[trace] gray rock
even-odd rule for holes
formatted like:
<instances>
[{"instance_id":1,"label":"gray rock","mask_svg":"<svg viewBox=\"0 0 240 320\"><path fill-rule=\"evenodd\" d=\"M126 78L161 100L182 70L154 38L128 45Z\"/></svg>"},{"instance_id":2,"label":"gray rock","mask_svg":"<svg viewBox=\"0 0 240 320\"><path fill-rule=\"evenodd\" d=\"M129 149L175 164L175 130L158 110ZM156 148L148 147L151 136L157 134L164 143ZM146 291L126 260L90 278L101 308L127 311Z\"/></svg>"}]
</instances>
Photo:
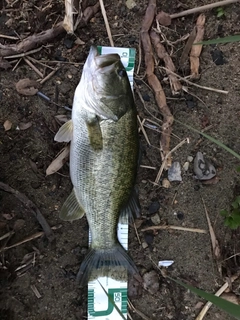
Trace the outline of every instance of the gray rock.
<instances>
[{"instance_id":1,"label":"gray rock","mask_svg":"<svg viewBox=\"0 0 240 320\"><path fill-rule=\"evenodd\" d=\"M196 175L197 179L202 180L207 180L212 179L215 175L216 177L216 170L214 166L207 160L206 160L201 152L197 152L197 154L195 158L194 159L194 172Z\"/></svg>"},{"instance_id":2,"label":"gray rock","mask_svg":"<svg viewBox=\"0 0 240 320\"><path fill-rule=\"evenodd\" d=\"M181 167L179 162L173 162L171 167L169 168L168 173L168 180L171 181L182 181L181 172Z\"/></svg>"}]
</instances>

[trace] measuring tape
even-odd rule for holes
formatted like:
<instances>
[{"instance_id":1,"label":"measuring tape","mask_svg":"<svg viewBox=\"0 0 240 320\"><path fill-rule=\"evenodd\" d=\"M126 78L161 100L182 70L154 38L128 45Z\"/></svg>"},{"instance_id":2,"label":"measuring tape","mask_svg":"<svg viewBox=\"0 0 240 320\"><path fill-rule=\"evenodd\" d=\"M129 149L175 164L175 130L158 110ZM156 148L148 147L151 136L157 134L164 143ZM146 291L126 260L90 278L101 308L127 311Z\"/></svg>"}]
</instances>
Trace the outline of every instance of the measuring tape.
<instances>
[{"instance_id":1,"label":"measuring tape","mask_svg":"<svg viewBox=\"0 0 240 320\"><path fill-rule=\"evenodd\" d=\"M108 277L99 277L99 278L88 283L88 320L122 320L122 318L115 306L116 305L126 319L127 317L127 281L125 282L118 281ZM123 64L127 72L132 89L133 89L133 77L136 49L128 48L104 47L98 47L98 53L103 54L116 53L120 55ZM121 217L118 224L117 233L119 241L126 251L128 248L128 218L123 218ZM89 234L89 243L91 243L91 234ZM126 272L126 279L127 277L127 270ZM114 301L114 304L111 302Z\"/></svg>"}]
</instances>

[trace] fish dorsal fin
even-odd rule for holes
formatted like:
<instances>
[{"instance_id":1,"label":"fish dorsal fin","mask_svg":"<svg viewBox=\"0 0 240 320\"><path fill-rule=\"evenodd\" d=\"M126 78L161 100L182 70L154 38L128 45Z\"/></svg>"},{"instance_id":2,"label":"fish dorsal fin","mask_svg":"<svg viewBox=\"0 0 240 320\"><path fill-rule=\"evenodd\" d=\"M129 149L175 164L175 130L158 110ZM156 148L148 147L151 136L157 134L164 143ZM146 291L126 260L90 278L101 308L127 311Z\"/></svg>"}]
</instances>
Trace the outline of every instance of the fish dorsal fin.
<instances>
[{"instance_id":1,"label":"fish dorsal fin","mask_svg":"<svg viewBox=\"0 0 240 320\"><path fill-rule=\"evenodd\" d=\"M74 189L73 189L71 193L66 200L63 205L61 209L59 217L63 220L66 221L71 221L76 220L82 218L85 212L84 211L84 210L78 201L75 194Z\"/></svg>"},{"instance_id":2,"label":"fish dorsal fin","mask_svg":"<svg viewBox=\"0 0 240 320\"><path fill-rule=\"evenodd\" d=\"M88 133L89 139L90 144L93 149L97 151L97 150L101 150L103 147L103 140L102 133L98 117L96 116L95 116L88 119L86 124L87 124Z\"/></svg>"},{"instance_id":3,"label":"fish dorsal fin","mask_svg":"<svg viewBox=\"0 0 240 320\"><path fill-rule=\"evenodd\" d=\"M61 126L54 138L55 141L60 142L70 142L72 140L73 130L73 124L72 120L69 120Z\"/></svg>"}]
</instances>

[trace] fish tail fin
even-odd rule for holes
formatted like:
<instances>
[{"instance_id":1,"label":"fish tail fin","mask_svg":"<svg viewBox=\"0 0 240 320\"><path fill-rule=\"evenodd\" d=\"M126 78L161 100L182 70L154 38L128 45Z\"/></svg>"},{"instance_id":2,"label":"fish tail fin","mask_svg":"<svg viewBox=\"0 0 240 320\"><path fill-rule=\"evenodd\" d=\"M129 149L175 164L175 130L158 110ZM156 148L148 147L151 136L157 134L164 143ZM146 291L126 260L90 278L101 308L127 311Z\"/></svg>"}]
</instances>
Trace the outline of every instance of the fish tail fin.
<instances>
[{"instance_id":1,"label":"fish tail fin","mask_svg":"<svg viewBox=\"0 0 240 320\"><path fill-rule=\"evenodd\" d=\"M119 244L110 249L100 249L102 250L91 249L83 261L80 267L79 271L77 275L77 281L81 287L86 285L88 281L91 281L104 276L112 278L116 280L123 281L127 281L128 277L128 274L130 274L136 278L137 280L141 282L141 278L139 274L138 270L133 261L122 246Z\"/></svg>"}]
</instances>

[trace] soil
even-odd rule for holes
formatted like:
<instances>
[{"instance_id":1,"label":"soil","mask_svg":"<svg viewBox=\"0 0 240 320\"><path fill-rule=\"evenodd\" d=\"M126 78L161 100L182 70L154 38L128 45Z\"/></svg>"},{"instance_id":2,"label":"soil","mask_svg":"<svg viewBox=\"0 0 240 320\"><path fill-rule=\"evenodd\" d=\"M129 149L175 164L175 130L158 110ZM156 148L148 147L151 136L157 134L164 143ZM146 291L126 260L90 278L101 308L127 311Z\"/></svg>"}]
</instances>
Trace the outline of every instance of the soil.
<instances>
[{"instance_id":1,"label":"soil","mask_svg":"<svg viewBox=\"0 0 240 320\"><path fill-rule=\"evenodd\" d=\"M142 58L139 73L135 77L139 91L146 101L144 107L138 94L134 94L140 118L156 122L155 129L145 128L151 147L140 132L142 150L142 165L156 168L152 169L140 167L138 175L138 184L143 220L138 230L140 245L133 227L129 228L129 252L141 273L156 270L160 289L151 293L143 289L141 296L132 292L130 299L135 308L144 313L150 320L159 319L190 320L195 319L205 301L161 275L156 266L159 260L174 259L174 264L166 270L169 275L207 291L214 293L224 284L226 278L240 271L240 239L239 229L233 231L224 225L224 220L220 213L220 209L228 209L233 199L240 193L240 177L236 170L240 162L217 145L188 129L178 122L174 122L171 143L172 148L188 136L190 141L173 153L173 161L179 161L182 167L189 156L194 157L200 150L217 169L218 183L205 185L194 177L192 161L186 173L182 168L182 182L172 182L168 189L153 184L161 164L159 146L162 117L155 102L153 93L145 81L145 66ZM51 243L44 237L37 238L0 253L0 319L5 320L51 320L60 319L77 320L87 318L87 290L76 287L75 276L88 248L88 225L85 217L71 224L60 220L58 216L60 207L72 189L69 173L68 161L57 173L46 176L46 169L64 145L53 141L58 126L54 116L62 114L70 118L70 112L46 101L37 96L25 96L17 93L15 85L20 79L27 78L38 80L39 76L21 59L17 67L0 71L0 146L1 150L0 180L24 194L37 205L51 227L59 227L54 231L55 242ZM200 59L201 76L197 84L229 91L227 95L188 86L189 94L184 93L179 97L172 97L168 82L160 69L156 66L156 73L162 81L169 106L176 120L201 130L207 127L207 133L240 154L239 98L240 78L239 42L222 45L204 46ZM61 106L71 106L75 88L79 81L83 64L87 56L91 44L110 46L102 16L99 12L85 27L77 29L76 34L85 44L75 45L71 36L64 33L31 56L38 60L59 61L60 68L39 90ZM0 1L0 33L10 36L22 36L49 29L56 21L62 21L64 14L64 1ZM139 33L148 2L142 0L130 11L123 1L106 0L105 4L115 46L137 48L137 66L139 61ZM29 210L13 195L0 191L0 237L13 230L15 235L1 240L1 248L12 245L42 230L37 220ZM224 16L218 19L216 10L206 12L205 40L240 33L240 4L224 7ZM185 42L174 42L193 30L197 14L173 20L170 27L160 29L172 45L165 44L181 76L189 75L189 65L181 72L179 61ZM209 1L164 1L160 2L164 11L172 13L205 4ZM141 232L142 228L158 223L207 230L206 234L175 230L161 230L153 232ZM204 199L221 251L221 256L217 265L212 249L211 240L202 199ZM204 318L226 320L232 318L213 306ZM239 295L240 281L236 280L230 290ZM6 132L3 125L7 119L12 123L12 128ZM0 43L9 44L17 41L0 37ZM32 122L27 130L19 130L20 124ZM40 65L36 65L43 73L52 71ZM130 310L133 320L143 318ZM42 295L37 298L34 288ZM220 59L220 63L216 63L216 54ZM164 172L160 181L168 175ZM222 275L218 269L218 265L222 267ZM16 65L18 59L11 66Z\"/></svg>"}]
</instances>

